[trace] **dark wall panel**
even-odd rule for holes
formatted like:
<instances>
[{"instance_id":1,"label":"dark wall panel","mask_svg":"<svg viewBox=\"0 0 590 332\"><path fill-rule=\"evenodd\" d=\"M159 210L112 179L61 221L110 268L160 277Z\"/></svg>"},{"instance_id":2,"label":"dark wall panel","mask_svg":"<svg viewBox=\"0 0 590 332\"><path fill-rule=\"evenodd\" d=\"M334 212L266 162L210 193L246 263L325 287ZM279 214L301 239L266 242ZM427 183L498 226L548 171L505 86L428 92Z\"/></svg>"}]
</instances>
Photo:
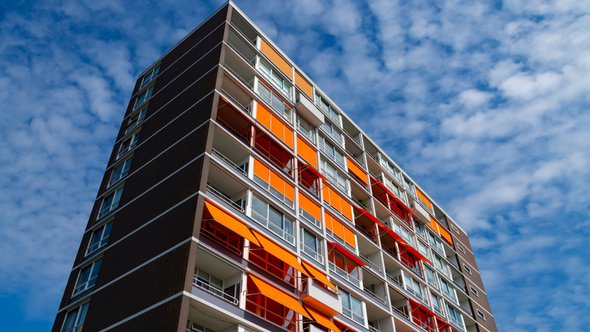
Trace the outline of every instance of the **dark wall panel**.
<instances>
[{"instance_id":1,"label":"dark wall panel","mask_svg":"<svg viewBox=\"0 0 590 332\"><path fill-rule=\"evenodd\" d=\"M84 331L96 331L109 326L167 298L183 290L184 281L186 274L186 264L188 259L190 243L187 243L144 267L110 285L101 291L93 295L89 308L84 327Z\"/></svg>"}]
</instances>

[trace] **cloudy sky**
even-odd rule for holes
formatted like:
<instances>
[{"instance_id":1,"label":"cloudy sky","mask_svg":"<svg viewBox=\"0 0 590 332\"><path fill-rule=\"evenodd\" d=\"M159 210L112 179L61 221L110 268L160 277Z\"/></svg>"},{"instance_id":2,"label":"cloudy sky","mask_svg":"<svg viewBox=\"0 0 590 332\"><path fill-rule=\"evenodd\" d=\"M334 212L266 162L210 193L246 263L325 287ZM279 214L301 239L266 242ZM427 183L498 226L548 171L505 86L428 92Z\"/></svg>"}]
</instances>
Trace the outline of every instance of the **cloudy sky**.
<instances>
[{"instance_id":1,"label":"cloudy sky","mask_svg":"<svg viewBox=\"0 0 590 332\"><path fill-rule=\"evenodd\" d=\"M590 91L590 4L588 0L406 1L382 0L360 1L241 1L236 3L356 121L470 233L498 325L503 331L586 331L590 312ZM119 125L136 76L222 3L218 1L143 1L49 0L0 2L0 281L0 315L3 331L49 330Z\"/></svg>"}]
</instances>

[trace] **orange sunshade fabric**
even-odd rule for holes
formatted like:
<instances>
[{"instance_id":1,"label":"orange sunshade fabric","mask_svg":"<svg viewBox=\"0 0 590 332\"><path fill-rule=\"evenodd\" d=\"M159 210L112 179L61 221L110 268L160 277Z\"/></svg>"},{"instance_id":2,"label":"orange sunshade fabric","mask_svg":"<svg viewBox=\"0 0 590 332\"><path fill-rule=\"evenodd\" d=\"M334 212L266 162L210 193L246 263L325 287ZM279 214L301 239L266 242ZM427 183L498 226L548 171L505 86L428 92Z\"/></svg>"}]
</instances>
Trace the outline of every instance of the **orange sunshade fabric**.
<instances>
[{"instance_id":1,"label":"orange sunshade fabric","mask_svg":"<svg viewBox=\"0 0 590 332\"><path fill-rule=\"evenodd\" d=\"M334 290L336 290L336 286L330 282L330 281L327 277L324 272L321 271L311 264L306 262L307 261L302 261L302 263L303 267L313 276L311 277L315 279Z\"/></svg>"},{"instance_id":2,"label":"orange sunshade fabric","mask_svg":"<svg viewBox=\"0 0 590 332\"><path fill-rule=\"evenodd\" d=\"M427 225L431 228L438 234L446 241L450 244L452 245L453 241L450 233L432 217L430 217L430 221Z\"/></svg>"},{"instance_id":3,"label":"orange sunshade fabric","mask_svg":"<svg viewBox=\"0 0 590 332\"><path fill-rule=\"evenodd\" d=\"M307 313L302 304L294 297L274 286L259 278L254 275L250 274L249 277L260 291L262 295L263 295L304 316L310 319L314 319Z\"/></svg>"},{"instance_id":4,"label":"orange sunshade fabric","mask_svg":"<svg viewBox=\"0 0 590 332\"><path fill-rule=\"evenodd\" d=\"M416 192L419 199L432 210L433 208L432 202L426 196L420 189L416 188Z\"/></svg>"},{"instance_id":5,"label":"orange sunshade fabric","mask_svg":"<svg viewBox=\"0 0 590 332\"><path fill-rule=\"evenodd\" d=\"M313 321L314 320L319 324L325 327L330 330L337 332L341 332L341 331L330 319L314 309L308 306L304 307L306 308L312 317Z\"/></svg>"},{"instance_id":6,"label":"orange sunshade fabric","mask_svg":"<svg viewBox=\"0 0 590 332\"><path fill-rule=\"evenodd\" d=\"M263 54L280 70L290 79L292 79L292 71L291 67L287 61L277 52L271 47L269 43L262 39L261 40L260 49Z\"/></svg>"},{"instance_id":7,"label":"orange sunshade fabric","mask_svg":"<svg viewBox=\"0 0 590 332\"><path fill-rule=\"evenodd\" d=\"M324 184L323 191L323 198L327 203L333 207L343 215L350 220L353 220L352 211L352 205L347 201L339 194L336 191L325 185Z\"/></svg>"},{"instance_id":8,"label":"orange sunshade fabric","mask_svg":"<svg viewBox=\"0 0 590 332\"><path fill-rule=\"evenodd\" d=\"M281 177L261 162L254 158L254 174L260 178L283 195L292 202L294 202L295 191L294 187Z\"/></svg>"},{"instance_id":9,"label":"orange sunshade fabric","mask_svg":"<svg viewBox=\"0 0 590 332\"><path fill-rule=\"evenodd\" d=\"M320 206L315 203L300 192L299 193L299 206L304 210L310 214L319 221L321 220L321 210Z\"/></svg>"},{"instance_id":10,"label":"orange sunshade fabric","mask_svg":"<svg viewBox=\"0 0 590 332\"><path fill-rule=\"evenodd\" d=\"M343 223L333 216L328 213L324 213L325 219L326 228L349 245L354 248L356 248L356 244L354 232L347 228Z\"/></svg>"},{"instance_id":11,"label":"orange sunshade fabric","mask_svg":"<svg viewBox=\"0 0 590 332\"><path fill-rule=\"evenodd\" d=\"M317 153L315 149L304 140L298 136L297 139L297 153L301 158L317 169L318 167L317 157Z\"/></svg>"},{"instance_id":12,"label":"orange sunshade fabric","mask_svg":"<svg viewBox=\"0 0 590 332\"><path fill-rule=\"evenodd\" d=\"M208 201L205 201L205 208L209 213L215 221L224 226L243 237L256 244L260 246L260 243L257 238L248 227L248 226L238 219L234 217L229 214Z\"/></svg>"},{"instance_id":13,"label":"orange sunshade fabric","mask_svg":"<svg viewBox=\"0 0 590 332\"><path fill-rule=\"evenodd\" d=\"M256 110L256 118L262 125L268 129L277 137L288 146L292 149L294 148L293 137L293 131L289 128L275 115L267 108L261 103L258 103Z\"/></svg>"},{"instance_id":14,"label":"orange sunshade fabric","mask_svg":"<svg viewBox=\"0 0 590 332\"><path fill-rule=\"evenodd\" d=\"M259 242L261 247L266 251L271 254L280 259L287 264L298 270L308 277L312 277L309 274L298 261L296 255L281 247L280 245L276 244L265 236L256 230L252 230L252 233L255 235Z\"/></svg>"},{"instance_id":15,"label":"orange sunshade fabric","mask_svg":"<svg viewBox=\"0 0 590 332\"><path fill-rule=\"evenodd\" d=\"M296 86L300 88L312 101L313 99L313 89L311 83L302 76L299 72L299 71L295 70L295 80Z\"/></svg>"},{"instance_id":16,"label":"orange sunshade fabric","mask_svg":"<svg viewBox=\"0 0 590 332\"><path fill-rule=\"evenodd\" d=\"M351 159L347 157L347 163L349 171L350 171L358 177L363 183L368 184L367 175L367 173L358 166Z\"/></svg>"}]
</instances>

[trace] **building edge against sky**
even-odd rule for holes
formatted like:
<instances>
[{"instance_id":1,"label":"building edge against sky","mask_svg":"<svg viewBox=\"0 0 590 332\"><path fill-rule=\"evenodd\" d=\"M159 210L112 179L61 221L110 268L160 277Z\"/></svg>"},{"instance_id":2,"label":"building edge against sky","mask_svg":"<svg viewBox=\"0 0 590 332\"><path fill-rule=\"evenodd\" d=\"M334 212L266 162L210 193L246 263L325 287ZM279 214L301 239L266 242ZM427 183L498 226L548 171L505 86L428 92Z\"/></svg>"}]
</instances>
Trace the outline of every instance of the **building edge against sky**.
<instances>
[{"instance_id":1,"label":"building edge against sky","mask_svg":"<svg viewBox=\"0 0 590 332\"><path fill-rule=\"evenodd\" d=\"M105 330L208 331L498 331L466 233L318 87L231 2L225 4L150 67L138 78L105 172L53 326L53 331Z\"/></svg>"}]
</instances>

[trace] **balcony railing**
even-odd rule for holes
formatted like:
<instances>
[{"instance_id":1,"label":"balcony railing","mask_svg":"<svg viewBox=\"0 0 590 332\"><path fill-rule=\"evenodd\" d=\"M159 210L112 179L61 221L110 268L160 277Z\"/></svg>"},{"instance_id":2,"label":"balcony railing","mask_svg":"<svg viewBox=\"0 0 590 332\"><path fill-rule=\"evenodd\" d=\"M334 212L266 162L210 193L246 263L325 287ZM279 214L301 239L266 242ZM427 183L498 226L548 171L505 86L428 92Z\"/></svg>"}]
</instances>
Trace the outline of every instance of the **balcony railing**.
<instances>
[{"instance_id":1,"label":"balcony railing","mask_svg":"<svg viewBox=\"0 0 590 332\"><path fill-rule=\"evenodd\" d=\"M235 305L238 305L239 300L232 295L226 293L221 289L216 286L212 285L213 284L206 283L200 280L194 275L193 282L193 286L203 290L215 296L231 303Z\"/></svg>"},{"instance_id":2,"label":"balcony railing","mask_svg":"<svg viewBox=\"0 0 590 332\"><path fill-rule=\"evenodd\" d=\"M264 216L252 209L252 218L258 223L270 231L274 234L291 244L294 245L294 235L290 232L279 227L272 222Z\"/></svg>"},{"instance_id":3,"label":"balcony railing","mask_svg":"<svg viewBox=\"0 0 590 332\"><path fill-rule=\"evenodd\" d=\"M206 189L207 187L207 191L211 193L224 202L242 213L245 213L245 209L242 206L235 202L231 200L231 198L216 188L209 184L207 184Z\"/></svg>"},{"instance_id":4,"label":"balcony railing","mask_svg":"<svg viewBox=\"0 0 590 332\"><path fill-rule=\"evenodd\" d=\"M212 154L219 158L225 163L232 167L233 168L237 171L245 176L247 176L247 164L244 164L240 166L217 150L213 148L212 150Z\"/></svg>"},{"instance_id":5,"label":"balcony railing","mask_svg":"<svg viewBox=\"0 0 590 332\"><path fill-rule=\"evenodd\" d=\"M323 264L324 260L324 258L322 254L316 249L312 248L301 242L302 252L309 257L318 262L322 264Z\"/></svg>"},{"instance_id":6,"label":"balcony railing","mask_svg":"<svg viewBox=\"0 0 590 332\"><path fill-rule=\"evenodd\" d=\"M342 269L331 262L329 262L329 268L331 272L338 275L352 284L356 286L360 287L360 280L355 276Z\"/></svg>"},{"instance_id":7,"label":"balcony railing","mask_svg":"<svg viewBox=\"0 0 590 332\"><path fill-rule=\"evenodd\" d=\"M372 291L368 289L363 287L363 291L367 294L372 298L376 300L380 303L384 305L386 303L384 299Z\"/></svg>"}]
</instances>

